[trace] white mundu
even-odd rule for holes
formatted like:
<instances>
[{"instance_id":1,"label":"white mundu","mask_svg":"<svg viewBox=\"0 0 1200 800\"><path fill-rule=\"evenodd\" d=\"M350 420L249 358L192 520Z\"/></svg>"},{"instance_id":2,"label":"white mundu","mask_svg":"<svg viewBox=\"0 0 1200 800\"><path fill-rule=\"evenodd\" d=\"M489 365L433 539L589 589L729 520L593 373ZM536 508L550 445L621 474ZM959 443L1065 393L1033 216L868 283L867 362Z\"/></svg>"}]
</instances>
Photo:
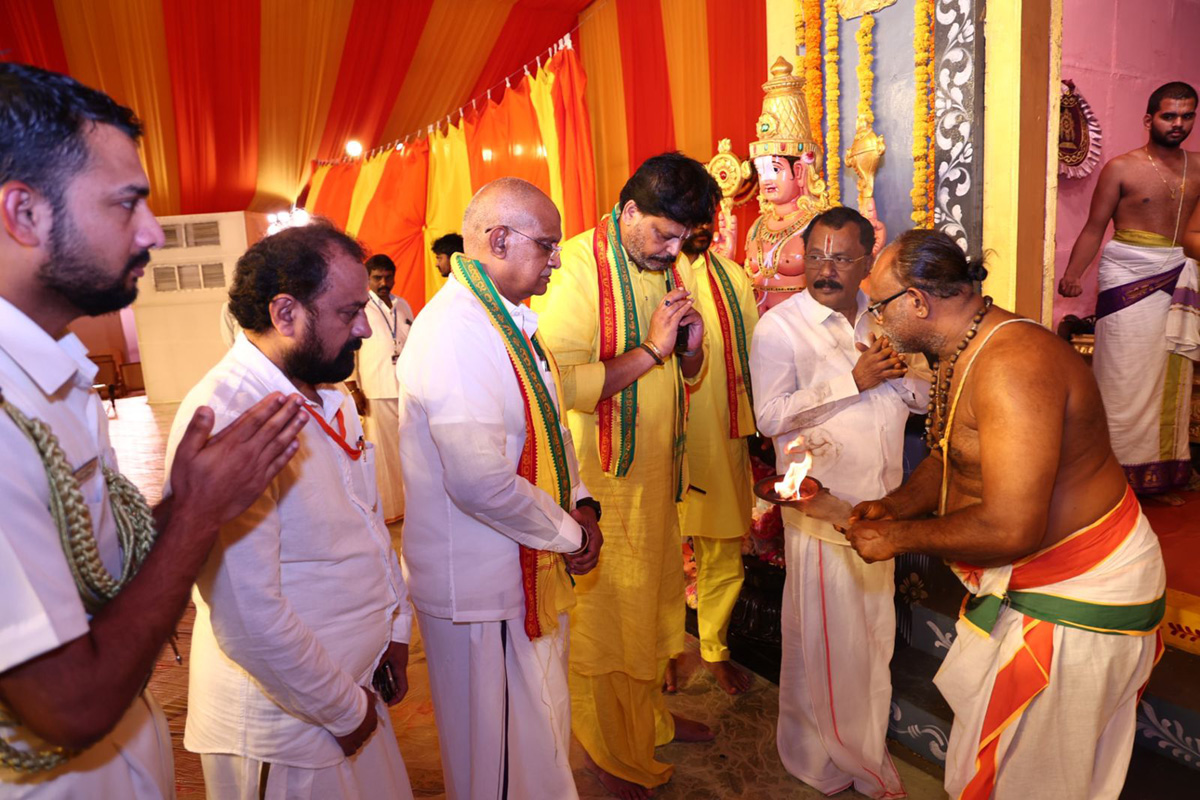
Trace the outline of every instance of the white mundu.
<instances>
[{"instance_id":1,"label":"white mundu","mask_svg":"<svg viewBox=\"0 0 1200 800\"><path fill-rule=\"evenodd\" d=\"M61 545L59 531L49 512L49 489L43 463L35 448L6 413L0 412L0 457L5 475L0 487L0 673L15 667L88 633L89 621ZM48 424L73 467L90 514L100 558L110 573L120 575L122 556L101 465L118 468L108 437L107 419L92 385L98 368L87 357L87 350L73 333L55 340L21 311L0 297L0 389L5 399L27 416ZM136 698L112 732L58 770L30 775L0 770L0 798L57 799L174 798L173 758L166 720L154 698L145 692ZM26 730L0 725L0 735L21 749L46 749L46 745Z\"/></svg>"},{"instance_id":2,"label":"white mundu","mask_svg":"<svg viewBox=\"0 0 1200 800\"><path fill-rule=\"evenodd\" d=\"M355 378L368 402L363 422L366 439L376 445L376 462L377 483L382 503L385 520L390 523L402 518L404 514L404 496L398 438L396 363L407 339L413 318L411 307L403 298L392 294L390 308L371 290L365 310L372 332L363 342L356 356Z\"/></svg>"},{"instance_id":3,"label":"white mundu","mask_svg":"<svg viewBox=\"0 0 1200 800\"><path fill-rule=\"evenodd\" d=\"M1188 434L1194 360L1200 358L1200 296L1197 292L1197 265L1176 246L1143 246L1113 239L1105 246L1099 264L1099 290L1093 368L1104 406L1113 450L1136 492L1149 494L1186 488L1192 473Z\"/></svg>"},{"instance_id":4,"label":"white mundu","mask_svg":"<svg viewBox=\"0 0 1200 800\"><path fill-rule=\"evenodd\" d=\"M452 276L421 313L399 360L400 455L405 463L423 465L403 473L408 497L402 557L426 649L448 799L498 798L504 784L512 798L575 798L576 792L568 757L570 742L570 705L567 687L567 615L561 614L556 631L531 641L523 630L525 604L518 543L541 551L572 552L581 546L582 529L551 496L516 474L526 435L525 403L503 342L477 298ZM579 480L570 432L562 426L574 501L589 495ZM501 300L528 337L536 331L537 317L528 307ZM554 397L554 382L541 364L543 379Z\"/></svg>"},{"instance_id":5,"label":"white mundu","mask_svg":"<svg viewBox=\"0 0 1200 800\"><path fill-rule=\"evenodd\" d=\"M222 530L193 591L196 611L184 746L202 755L207 781L223 787L221 797L258 797L262 764L269 764L265 796L363 798L412 796L385 706L378 702L379 727L357 754L346 760L335 738L354 732L366 714L366 688L390 641L409 642L412 618L406 589L378 501L374 473L374 448L368 443L357 460L349 456L362 434L351 400L338 389L318 386L320 405L309 404L310 411L321 416L300 430L300 449L252 506ZM168 445L168 467L186 424L199 404L212 406L218 431L271 392L296 393L288 378L242 333L230 351L186 397L177 414ZM330 432L345 430L339 443Z\"/></svg>"},{"instance_id":6,"label":"white mundu","mask_svg":"<svg viewBox=\"0 0 1200 800\"><path fill-rule=\"evenodd\" d=\"M781 759L790 773L828 795L851 787L872 798L903 797L903 786L885 746L891 695L889 664L894 647L893 560L865 564L832 527L789 508L783 509L787 571L782 618L783 640L777 741ZM902 483L903 428L910 411L925 411L929 383L910 376L859 392L852 371L859 358L856 342L866 344L878 328L866 310L867 296L860 290L854 327L843 315L823 305L804 290L764 314L754 332L750 361L759 431L774 438L778 470L782 473L792 459L786 446L800 437L813 453L812 475L838 497L852 504L882 496Z\"/></svg>"}]
</instances>

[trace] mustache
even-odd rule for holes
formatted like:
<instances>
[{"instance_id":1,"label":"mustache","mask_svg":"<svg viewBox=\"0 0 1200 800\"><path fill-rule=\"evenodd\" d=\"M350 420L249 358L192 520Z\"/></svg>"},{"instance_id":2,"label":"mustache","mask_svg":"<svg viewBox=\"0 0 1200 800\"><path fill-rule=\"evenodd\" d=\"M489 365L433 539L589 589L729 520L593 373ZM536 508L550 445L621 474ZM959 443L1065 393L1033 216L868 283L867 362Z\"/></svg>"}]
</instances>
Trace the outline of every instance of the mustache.
<instances>
[{"instance_id":1,"label":"mustache","mask_svg":"<svg viewBox=\"0 0 1200 800\"><path fill-rule=\"evenodd\" d=\"M140 267L144 267L150 263L150 251L147 249L131 257L128 261L126 267L126 271L130 272Z\"/></svg>"},{"instance_id":2,"label":"mustache","mask_svg":"<svg viewBox=\"0 0 1200 800\"><path fill-rule=\"evenodd\" d=\"M843 284L834 279L828 278L819 278L813 282L813 287L817 289L826 289L839 290L843 288Z\"/></svg>"}]
</instances>

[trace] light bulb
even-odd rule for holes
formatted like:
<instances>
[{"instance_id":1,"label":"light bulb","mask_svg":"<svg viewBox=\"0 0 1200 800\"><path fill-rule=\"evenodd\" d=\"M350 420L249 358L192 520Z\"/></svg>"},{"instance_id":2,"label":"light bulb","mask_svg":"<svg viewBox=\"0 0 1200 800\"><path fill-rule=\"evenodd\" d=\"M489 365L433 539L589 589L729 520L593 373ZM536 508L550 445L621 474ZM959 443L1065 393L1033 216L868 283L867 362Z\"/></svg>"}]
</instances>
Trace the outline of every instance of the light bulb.
<instances>
[{"instance_id":1,"label":"light bulb","mask_svg":"<svg viewBox=\"0 0 1200 800\"><path fill-rule=\"evenodd\" d=\"M356 140L349 140L346 144L345 148L346 154L352 158L356 158L362 155L363 151L363 145Z\"/></svg>"}]
</instances>

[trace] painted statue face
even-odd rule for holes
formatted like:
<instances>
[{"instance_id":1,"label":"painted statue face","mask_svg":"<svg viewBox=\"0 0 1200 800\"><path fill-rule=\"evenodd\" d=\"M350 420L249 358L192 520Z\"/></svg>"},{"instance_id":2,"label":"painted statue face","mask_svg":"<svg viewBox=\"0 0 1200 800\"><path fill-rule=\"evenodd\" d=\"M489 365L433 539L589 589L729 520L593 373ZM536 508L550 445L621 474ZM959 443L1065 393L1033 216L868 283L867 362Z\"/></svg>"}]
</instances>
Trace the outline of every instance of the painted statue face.
<instances>
[{"instance_id":1,"label":"painted statue face","mask_svg":"<svg viewBox=\"0 0 1200 800\"><path fill-rule=\"evenodd\" d=\"M785 158L777 156L763 156L753 160L758 173L762 196L769 202L779 205L793 202L806 193L804 164L798 161L794 166Z\"/></svg>"}]
</instances>

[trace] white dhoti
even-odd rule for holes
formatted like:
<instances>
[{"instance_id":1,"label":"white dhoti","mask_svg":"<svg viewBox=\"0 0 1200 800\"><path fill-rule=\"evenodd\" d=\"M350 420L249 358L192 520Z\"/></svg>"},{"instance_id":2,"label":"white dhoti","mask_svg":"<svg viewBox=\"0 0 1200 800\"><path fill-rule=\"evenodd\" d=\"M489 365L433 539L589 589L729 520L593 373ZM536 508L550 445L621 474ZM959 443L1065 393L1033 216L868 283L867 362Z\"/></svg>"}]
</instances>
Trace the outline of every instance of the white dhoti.
<instances>
[{"instance_id":1,"label":"white dhoti","mask_svg":"<svg viewBox=\"0 0 1200 800\"><path fill-rule=\"evenodd\" d=\"M825 794L834 794L850 787L871 798L898 798L906 795L885 743L891 698L890 662L895 637L894 561L865 564L850 547L822 541L789 525L784 526L787 570L782 611L782 654L777 744L780 757L787 771Z\"/></svg>"},{"instance_id":2,"label":"white dhoti","mask_svg":"<svg viewBox=\"0 0 1200 800\"><path fill-rule=\"evenodd\" d=\"M1008 566L984 569L956 563L951 566L973 595L956 625L956 638L934 681L955 714L947 753L945 786L951 798L965 800L1029 800L1050 795L1063 800L1115 800L1122 790L1135 736L1137 703L1162 647L1157 631L1164 610L1165 573L1158 541L1130 490L1119 505L1099 520L1047 549Z\"/></svg>"},{"instance_id":3,"label":"white dhoti","mask_svg":"<svg viewBox=\"0 0 1200 800\"><path fill-rule=\"evenodd\" d=\"M368 412L363 418L364 438L376 445L376 478L385 520L388 524L404 517L404 495L399 450L399 433L398 400L394 398L368 398Z\"/></svg>"},{"instance_id":4,"label":"white dhoti","mask_svg":"<svg viewBox=\"0 0 1200 800\"><path fill-rule=\"evenodd\" d=\"M329 797L344 800L369 800L384 799L409 800L413 797L407 773L390 720L386 705L377 699L378 726L364 745L356 754L332 766L314 769L226 754L200 754L208 800L324 800Z\"/></svg>"},{"instance_id":5,"label":"white dhoti","mask_svg":"<svg viewBox=\"0 0 1200 800\"><path fill-rule=\"evenodd\" d=\"M934 682L955 712L946 763L946 789L950 797L1004 800L1030 800L1051 794L1058 800L1115 800L1123 789L1135 735L1137 701L1155 663L1156 638L1108 635L1053 625L1053 659L1049 684L1027 707L1017 723L1009 726L1000 736L1001 757L991 794L963 792L976 773L981 732L998 670L1024 645L1022 633L1024 614L1004 609L989 639L978 635L963 619L956 626L957 637Z\"/></svg>"},{"instance_id":6,"label":"white dhoti","mask_svg":"<svg viewBox=\"0 0 1200 800\"><path fill-rule=\"evenodd\" d=\"M570 701L567 682L567 614L560 615L558 630L531 642L519 618L502 622L458 623L417 612L427 660L448 800L495 800L502 797L571 800L578 797L569 761L570 733Z\"/></svg>"},{"instance_id":7,"label":"white dhoti","mask_svg":"<svg viewBox=\"0 0 1200 800\"><path fill-rule=\"evenodd\" d=\"M1182 248L1137 245L1114 240L1106 244L1099 266L1099 290L1093 370L1103 399L1113 451L1125 469L1131 485L1139 493L1164 492L1187 485L1191 472L1188 432L1193 360L1198 357L1200 320L1196 290L1196 263L1184 257ZM1168 315L1173 316L1171 336L1168 331Z\"/></svg>"}]
</instances>

